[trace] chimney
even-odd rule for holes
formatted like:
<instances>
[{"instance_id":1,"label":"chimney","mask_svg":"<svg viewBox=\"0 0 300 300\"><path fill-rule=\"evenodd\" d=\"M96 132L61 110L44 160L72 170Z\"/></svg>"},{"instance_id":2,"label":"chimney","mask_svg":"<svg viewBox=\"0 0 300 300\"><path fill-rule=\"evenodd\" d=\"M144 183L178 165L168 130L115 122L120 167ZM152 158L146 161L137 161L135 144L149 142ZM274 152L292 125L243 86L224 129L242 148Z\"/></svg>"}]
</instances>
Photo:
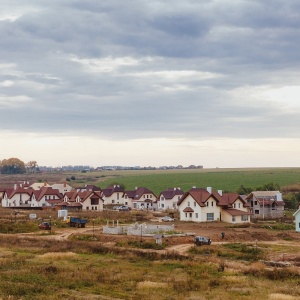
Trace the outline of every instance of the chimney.
<instances>
[{"instance_id":1,"label":"chimney","mask_svg":"<svg viewBox=\"0 0 300 300\"><path fill-rule=\"evenodd\" d=\"M47 184L45 180L44 185L45 187Z\"/></svg>"},{"instance_id":2,"label":"chimney","mask_svg":"<svg viewBox=\"0 0 300 300\"><path fill-rule=\"evenodd\" d=\"M14 190L18 189L17 188L17 184L14 184Z\"/></svg>"},{"instance_id":3,"label":"chimney","mask_svg":"<svg viewBox=\"0 0 300 300\"><path fill-rule=\"evenodd\" d=\"M135 187L135 190L139 189L137 188L139 187Z\"/></svg>"},{"instance_id":4,"label":"chimney","mask_svg":"<svg viewBox=\"0 0 300 300\"><path fill-rule=\"evenodd\" d=\"M218 193L221 197L222 195L222 190L218 190Z\"/></svg>"},{"instance_id":5,"label":"chimney","mask_svg":"<svg viewBox=\"0 0 300 300\"><path fill-rule=\"evenodd\" d=\"M197 186L192 186L193 189L197 188L195 187Z\"/></svg>"},{"instance_id":6,"label":"chimney","mask_svg":"<svg viewBox=\"0 0 300 300\"><path fill-rule=\"evenodd\" d=\"M212 187L207 187L207 190L211 195L212 191Z\"/></svg>"},{"instance_id":7,"label":"chimney","mask_svg":"<svg viewBox=\"0 0 300 300\"><path fill-rule=\"evenodd\" d=\"M64 187L66 187L66 182L64 182Z\"/></svg>"}]
</instances>

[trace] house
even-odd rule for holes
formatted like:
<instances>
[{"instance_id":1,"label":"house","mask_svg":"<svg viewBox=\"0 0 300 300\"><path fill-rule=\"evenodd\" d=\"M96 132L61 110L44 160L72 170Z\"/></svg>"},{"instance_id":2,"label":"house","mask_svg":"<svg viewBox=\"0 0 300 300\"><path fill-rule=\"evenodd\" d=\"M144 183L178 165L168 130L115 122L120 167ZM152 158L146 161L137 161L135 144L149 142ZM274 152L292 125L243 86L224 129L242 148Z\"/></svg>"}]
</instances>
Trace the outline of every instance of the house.
<instances>
[{"instance_id":1,"label":"house","mask_svg":"<svg viewBox=\"0 0 300 300\"><path fill-rule=\"evenodd\" d=\"M298 209L293 215L295 218L295 228L296 232L300 232L300 205L299 203Z\"/></svg>"},{"instance_id":2,"label":"house","mask_svg":"<svg viewBox=\"0 0 300 300\"><path fill-rule=\"evenodd\" d=\"M20 187L18 187L15 183L14 188L4 190L2 198L2 207L31 207L31 198L33 193L33 189L27 189Z\"/></svg>"},{"instance_id":3,"label":"house","mask_svg":"<svg viewBox=\"0 0 300 300\"><path fill-rule=\"evenodd\" d=\"M33 190L32 196L31 199L31 207L47 207L52 206L50 207L55 207L55 204L61 202L61 201L63 197L61 193L60 193L58 189L54 189L51 187L44 186L39 190Z\"/></svg>"},{"instance_id":4,"label":"house","mask_svg":"<svg viewBox=\"0 0 300 300\"><path fill-rule=\"evenodd\" d=\"M124 188L120 187L120 185L114 185L112 186L108 186L107 188L103 189L102 188L103 196L103 197L105 205L109 205L118 204L126 205L129 203L124 203L124 198L122 197L124 193Z\"/></svg>"},{"instance_id":5,"label":"house","mask_svg":"<svg viewBox=\"0 0 300 300\"><path fill-rule=\"evenodd\" d=\"M250 210L253 214L253 218L274 218L283 217L284 213L284 206L285 204L282 198L282 194L278 191L254 191L244 198L250 206Z\"/></svg>"},{"instance_id":6,"label":"house","mask_svg":"<svg viewBox=\"0 0 300 300\"><path fill-rule=\"evenodd\" d=\"M103 205L104 201L102 197L102 192L96 191L87 190L83 191L74 191L76 190L65 193L65 194L63 198L63 202L61 202L56 205L60 207L60 209L73 210L89 210L102 211L103 209Z\"/></svg>"},{"instance_id":7,"label":"house","mask_svg":"<svg viewBox=\"0 0 300 300\"><path fill-rule=\"evenodd\" d=\"M184 192L179 188L175 188L177 187L173 188L169 188L164 191L161 192L157 198L156 202L157 204L157 209L159 210L178 209L177 203L184 194Z\"/></svg>"},{"instance_id":8,"label":"house","mask_svg":"<svg viewBox=\"0 0 300 300\"><path fill-rule=\"evenodd\" d=\"M122 198L123 196L124 205L128 205L128 206L139 210L150 209L154 209L155 207L156 195L150 190L144 187L136 187L135 190L127 191L124 192Z\"/></svg>"},{"instance_id":9,"label":"house","mask_svg":"<svg viewBox=\"0 0 300 300\"><path fill-rule=\"evenodd\" d=\"M100 187L93 185L85 185L84 187L80 187L75 189L79 192L80 190L81 192L86 191L96 191L100 192L102 191Z\"/></svg>"},{"instance_id":10,"label":"house","mask_svg":"<svg viewBox=\"0 0 300 300\"><path fill-rule=\"evenodd\" d=\"M16 187L13 189L6 189L3 196L2 203L2 207L14 207L23 208L30 207L34 208L49 207L53 206L57 202L61 202L62 198L62 194L56 189L52 189L51 187L43 187L39 190L35 190L31 188L23 188L14 186Z\"/></svg>"},{"instance_id":11,"label":"house","mask_svg":"<svg viewBox=\"0 0 300 300\"><path fill-rule=\"evenodd\" d=\"M65 193L71 191L73 188L65 182L63 183L56 183L50 186L54 189L58 189L60 193L64 194Z\"/></svg>"},{"instance_id":12,"label":"house","mask_svg":"<svg viewBox=\"0 0 300 300\"><path fill-rule=\"evenodd\" d=\"M224 195L220 189L218 192L212 191L211 187L205 188L207 189L194 187L182 196L178 202L178 207L180 214L180 221L187 221L201 222L214 221L223 221L231 223L239 223L250 222L250 216L251 214L248 210L248 206L245 200L236 193L224 193Z\"/></svg>"},{"instance_id":13,"label":"house","mask_svg":"<svg viewBox=\"0 0 300 300\"><path fill-rule=\"evenodd\" d=\"M46 182L36 182L32 184L27 188L31 188L35 190L39 190L43 187L52 187Z\"/></svg>"}]
</instances>

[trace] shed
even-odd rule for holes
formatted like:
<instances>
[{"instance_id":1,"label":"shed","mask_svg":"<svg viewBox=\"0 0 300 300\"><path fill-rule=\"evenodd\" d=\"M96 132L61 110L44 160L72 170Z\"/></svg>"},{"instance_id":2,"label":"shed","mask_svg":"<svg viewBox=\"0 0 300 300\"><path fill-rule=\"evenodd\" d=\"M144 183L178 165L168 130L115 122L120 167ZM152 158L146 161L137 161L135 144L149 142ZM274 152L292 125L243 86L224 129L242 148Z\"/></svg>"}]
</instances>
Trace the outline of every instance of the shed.
<instances>
[{"instance_id":1,"label":"shed","mask_svg":"<svg viewBox=\"0 0 300 300\"><path fill-rule=\"evenodd\" d=\"M163 235L161 234L158 234L154 235L154 237L155 241L156 239L156 244L161 245L162 243L162 239Z\"/></svg>"}]
</instances>

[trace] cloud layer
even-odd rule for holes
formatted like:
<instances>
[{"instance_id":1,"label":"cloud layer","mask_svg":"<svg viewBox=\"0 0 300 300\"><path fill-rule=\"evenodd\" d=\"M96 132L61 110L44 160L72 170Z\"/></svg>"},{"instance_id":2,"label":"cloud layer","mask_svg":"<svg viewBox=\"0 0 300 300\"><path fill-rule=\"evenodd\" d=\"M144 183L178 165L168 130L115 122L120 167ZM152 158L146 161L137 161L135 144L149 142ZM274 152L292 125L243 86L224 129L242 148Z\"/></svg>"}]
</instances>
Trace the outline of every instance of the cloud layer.
<instances>
[{"instance_id":1,"label":"cloud layer","mask_svg":"<svg viewBox=\"0 0 300 300\"><path fill-rule=\"evenodd\" d=\"M48 135L78 136L115 141L147 138L181 139L199 142L210 139L255 139L278 138L299 139L300 93L300 53L298 49L300 38L300 4L298 0L232 1L211 0L161 1L132 0L124 1L111 0L93 1L66 0L56 1L40 1L2 0L0 6L0 37L1 41L0 60L0 130Z\"/></svg>"}]
</instances>

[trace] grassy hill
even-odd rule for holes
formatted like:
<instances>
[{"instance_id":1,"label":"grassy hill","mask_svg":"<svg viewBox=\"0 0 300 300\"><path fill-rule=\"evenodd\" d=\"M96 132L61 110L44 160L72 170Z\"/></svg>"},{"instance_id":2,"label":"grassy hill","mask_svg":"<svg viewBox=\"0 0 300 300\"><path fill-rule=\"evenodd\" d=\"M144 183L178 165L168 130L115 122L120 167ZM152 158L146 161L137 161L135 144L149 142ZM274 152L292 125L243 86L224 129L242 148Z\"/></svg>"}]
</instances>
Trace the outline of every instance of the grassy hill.
<instances>
[{"instance_id":1,"label":"grassy hill","mask_svg":"<svg viewBox=\"0 0 300 300\"><path fill-rule=\"evenodd\" d=\"M143 186L151 189L154 193L158 194L163 190L170 187L180 187L183 191L187 191L193 186L201 187L205 188L209 186L215 190L219 190L235 192L241 186L254 188L267 184L271 182L278 183L281 188L293 186L293 190L300 190L300 168L283 168L227 169L215 168L217 169L173 170L146 170L116 171L103 171L83 173L79 172L40 173L36 174L8 175L0 175L0 187L4 188L12 186L14 182L21 180L34 180L45 181L51 184L68 180L68 184L74 187L79 187L85 184L94 184L103 188L115 183L123 184L127 190L132 189L138 186ZM75 177L75 181L70 179Z\"/></svg>"},{"instance_id":2,"label":"grassy hill","mask_svg":"<svg viewBox=\"0 0 300 300\"><path fill-rule=\"evenodd\" d=\"M202 187L204 188L209 186L216 190L220 189L233 192L237 190L241 185L255 189L257 187L271 182L278 183L281 187L300 184L300 168L270 168L266 169L214 169L192 170L184 170L140 171L111 171L111 177L103 177L99 184L102 188L108 185L116 182L125 185L126 189L133 189L138 186L144 186L152 190L157 194L161 191L169 187L179 187L185 191L189 190L192 186Z\"/></svg>"}]
</instances>

